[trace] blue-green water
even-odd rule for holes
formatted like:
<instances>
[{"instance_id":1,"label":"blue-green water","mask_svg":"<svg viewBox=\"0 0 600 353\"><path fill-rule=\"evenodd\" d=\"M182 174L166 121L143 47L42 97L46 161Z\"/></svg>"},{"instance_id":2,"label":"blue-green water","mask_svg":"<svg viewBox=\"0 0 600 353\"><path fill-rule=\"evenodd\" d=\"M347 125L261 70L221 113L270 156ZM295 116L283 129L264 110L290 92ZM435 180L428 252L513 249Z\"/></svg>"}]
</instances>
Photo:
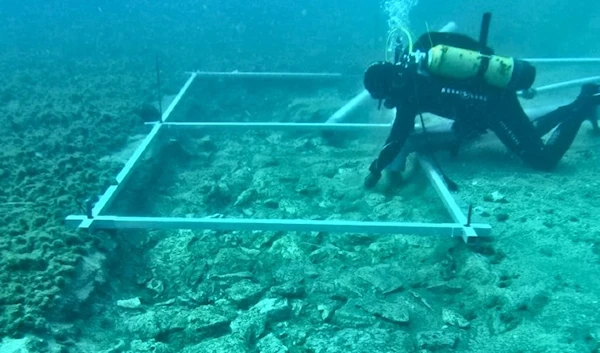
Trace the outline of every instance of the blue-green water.
<instances>
[{"instance_id":1,"label":"blue-green water","mask_svg":"<svg viewBox=\"0 0 600 353\"><path fill-rule=\"evenodd\" d=\"M600 225L599 138L586 122L557 169L548 174L531 170L492 137L465 148L456 160L440 152L438 160L460 189L455 195L462 210L473 204L474 222L490 223L493 234L465 245L459 237L321 232L178 230L79 231L65 225L65 216L82 213L84 199L104 193L152 127L142 122L157 118L156 56L160 60L162 102L165 109L189 77L186 71L272 71L341 73L350 77L339 81L254 80L246 82L197 78L170 117L173 122L322 122L362 90L361 73L370 62L383 59L388 32L398 25L417 35L455 21L460 32L477 37L482 14L489 10L493 15L489 42L499 54L524 58L599 57L600 7L593 1L496 2L440 1L221 1L188 1L0 2L0 200L0 353L45 352L255 352L268 353L375 352L597 352L600 348L600 280ZM316 132L172 128L161 131L159 144L143 155L142 163L106 212L126 216L202 217L419 222L451 222L450 216L415 159L411 157L402 187L364 190L361 182L385 138L386 130L361 131L340 135L335 143ZM600 74L600 62L585 64L538 64L537 86ZM554 91L522 104L527 108L564 103L577 95L578 87ZM353 121L384 122L391 117L369 100L352 117Z\"/></svg>"}]
</instances>

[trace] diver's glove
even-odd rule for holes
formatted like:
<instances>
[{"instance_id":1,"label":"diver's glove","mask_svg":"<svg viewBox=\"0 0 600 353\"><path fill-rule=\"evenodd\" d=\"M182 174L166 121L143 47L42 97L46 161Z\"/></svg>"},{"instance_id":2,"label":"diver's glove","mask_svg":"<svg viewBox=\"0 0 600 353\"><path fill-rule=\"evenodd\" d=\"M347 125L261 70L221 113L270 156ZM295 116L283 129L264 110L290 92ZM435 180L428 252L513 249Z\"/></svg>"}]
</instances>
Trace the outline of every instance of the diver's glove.
<instances>
[{"instance_id":1,"label":"diver's glove","mask_svg":"<svg viewBox=\"0 0 600 353\"><path fill-rule=\"evenodd\" d=\"M381 171L377 170L376 165L377 167L377 160L376 160L370 165L369 172L370 172L366 177L364 181L364 186L366 189L370 189L374 187L378 183L382 176Z\"/></svg>"},{"instance_id":2,"label":"diver's glove","mask_svg":"<svg viewBox=\"0 0 600 353\"><path fill-rule=\"evenodd\" d=\"M376 186L381 177L381 174L371 173L369 173L365 178L364 183L364 187L367 189L371 189Z\"/></svg>"},{"instance_id":3,"label":"diver's glove","mask_svg":"<svg viewBox=\"0 0 600 353\"><path fill-rule=\"evenodd\" d=\"M582 85L580 93L576 100L580 105L595 106L600 105L600 85L592 83Z\"/></svg>"}]
</instances>

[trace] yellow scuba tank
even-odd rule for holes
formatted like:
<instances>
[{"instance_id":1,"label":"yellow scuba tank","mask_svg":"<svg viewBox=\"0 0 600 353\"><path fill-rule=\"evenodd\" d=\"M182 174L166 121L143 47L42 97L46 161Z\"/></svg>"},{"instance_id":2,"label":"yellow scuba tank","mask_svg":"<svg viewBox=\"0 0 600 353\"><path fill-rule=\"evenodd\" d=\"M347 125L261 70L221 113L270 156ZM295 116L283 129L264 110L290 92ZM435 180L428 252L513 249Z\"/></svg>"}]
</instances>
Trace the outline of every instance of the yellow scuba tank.
<instances>
[{"instance_id":1,"label":"yellow scuba tank","mask_svg":"<svg viewBox=\"0 0 600 353\"><path fill-rule=\"evenodd\" d=\"M418 50L413 51L413 43L409 32L403 28L398 28L405 33L409 40L408 48L402 48L401 42L398 38L395 49L394 64L406 67L414 65L417 69L433 75L460 80L477 81L493 87L510 90L529 90L536 79L536 68L528 62L510 57L494 55L492 49L486 46L491 18L491 13L484 13L479 41L473 41L469 38L454 38L443 44L439 37L434 41L432 37L432 32L428 32L417 41ZM387 50L392 36L398 31L393 31L388 38L386 45ZM386 62L388 60L386 51Z\"/></svg>"},{"instance_id":2,"label":"yellow scuba tank","mask_svg":"<svg viewBox=\"0 0 600 353\"><path fill-rule=\"evenodd\" d=\"M523 90L528 89L532 86L535 79L536 73L535 67L525 61L509 57L503 57L495 55L486 55L479 52L445 45L437 45L428 50L425 69L432 74L450 78L466 80L480 78L486 83L494 87L518 90Z\"/></svg>"}]
</instances>

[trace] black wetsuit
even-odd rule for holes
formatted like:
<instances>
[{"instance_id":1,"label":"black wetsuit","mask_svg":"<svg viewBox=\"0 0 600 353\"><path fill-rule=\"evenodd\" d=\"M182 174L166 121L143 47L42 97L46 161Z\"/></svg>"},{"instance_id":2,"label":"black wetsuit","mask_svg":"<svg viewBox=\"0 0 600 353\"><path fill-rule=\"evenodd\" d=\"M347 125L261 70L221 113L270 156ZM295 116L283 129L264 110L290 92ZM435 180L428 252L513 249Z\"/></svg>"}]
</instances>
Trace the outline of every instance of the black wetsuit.
<instances>
[{"instance_id":1,"label":"black wetsuit","mask_svg":"<svg viewBox=\"0 0 600 353\"><path fill-rule=\"evenodd\" d=\"M582 123L590 114L588 105L578 104L578 100L568 105L560 107L547 115L537 124L532 123L523 110L515 91L496 88L481 83L462 81L420 74L415 71L404 70L395 82L391 95L384 101L387 108L397 108L396 115L389 136L377 159L370 166L371 173L378 175L395 159L414 127L415 119L419 114L428 112L454 120L453 129L458 139L467 138L471 135L484 133L489 129L495 133L504 145L536 169L549 170L556 165L571 145ZM467 42L463 47L476 46L477 42L466 37L458 37ZM555 127L556 129L545 144L541 138ZM416 45L424 45L421 39Z\"/></svg>"}]
</instances>

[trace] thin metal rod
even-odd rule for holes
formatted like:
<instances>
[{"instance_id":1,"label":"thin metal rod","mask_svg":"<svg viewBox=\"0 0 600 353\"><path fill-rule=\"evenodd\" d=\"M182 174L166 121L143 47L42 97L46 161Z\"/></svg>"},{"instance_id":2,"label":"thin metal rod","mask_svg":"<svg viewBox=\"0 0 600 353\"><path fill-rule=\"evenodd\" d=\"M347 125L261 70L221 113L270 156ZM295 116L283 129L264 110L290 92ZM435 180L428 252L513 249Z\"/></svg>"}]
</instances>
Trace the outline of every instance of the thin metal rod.
<instances>
[{"instance_id":1,"label":"thin metal rod","mask_svg":"<svg viewBox=\"0 0 600 353\"><path fill-rule=\"evenodd\" d=\"M600 82L600 76L593 76L584 78L566 81L558 83L552 84L517 92L518 96L528 99L534 98L537 94L559 89L586 84L587 83L595 83Z\"/></svg>"},{"instance_id":2,"label":"thin metal rod","mask_svg":"<svg viewBox=\"0 0 600 353\"><path fill-rule=\"evenodd\" d=\"M196 218L174 217L132 217L106 216L95 217L92 227L106 229L203 229L237 231L285 231L308 232L314 231L323 232L352 233L383 233L431 235L440 235L453 236L461 233L464 226L460 224L450 223L398 222L373 222L330 220L278 219L248 219L226 218ZM86 216L82 215L72 215L67 217L67 224L80 227ZM489 234L491 226L487 224L472 224L472 227L482 234Z\"/></svg>"},{"instance_id":3,"label":"thin metal rod","mask_svg":"<svg viewBox=\"0 0 600 353\"><path fill-rule=\"evenodd\" d=\"M160 67L159 56L157 52L156 57L156 66L157 86L157 97L159 109L159 113L162 119L163 110L162 107L162 97L161 88L160 71Z\"/></svg>"},{"instance_id":4,"label":"thin metal rod","mask_svg":"<svg viewBox=\"0 0 600 353\"><path fill-rule=\"evenodd\" d=\"M339 73L323 73L301 72L245 72L241 71L221 72L199 71L191 72L195 74L199 77L206 78L210 77L223 78L283 78L306 79L340 78L346 78L357 77L353 75L346 75Z\"/></svg>"},{"instance_id":5,"label":"thin metal rod","mask_svg":"<svg viewBox=\"0 0 600 353\"><path fill-rule=\"evenodd\" d=\"M580 85L588 83L600 82L600 76L593 76L591 77L583 78L548 85L542 86L538 88L534 88L536 92L544 92L557 89Z\"/></svg>"},{"instance_id":6,"label":"thin metal rod","mask_svg":"<svg viewBox=\"0 0 600 353\"><path fill-rule=\"evenodd\" d=\"M555 63L559 64L578 63L600 63L600 58L526 58L521 60L528 61L532 63Z\"/></svg>"},{"instance_id":7,"label":"thin metal rod","mask_svg":"<svg viewBox=\"0 0 600 353\"><path fill-rule=\"evenodd\" d=\"M331 130L338 131L375 129L388 130L392 124L346 123L280 123L258 122L254 123L240 122L174 122L168 123L168 122L161 125L172 127L191 128L207 128L238 129L248 130L253 129L287 131L285 130L298 131L324 131ZM145 123L149 125L155 125L158 123Z\"/></svg>"}]
</instances>

